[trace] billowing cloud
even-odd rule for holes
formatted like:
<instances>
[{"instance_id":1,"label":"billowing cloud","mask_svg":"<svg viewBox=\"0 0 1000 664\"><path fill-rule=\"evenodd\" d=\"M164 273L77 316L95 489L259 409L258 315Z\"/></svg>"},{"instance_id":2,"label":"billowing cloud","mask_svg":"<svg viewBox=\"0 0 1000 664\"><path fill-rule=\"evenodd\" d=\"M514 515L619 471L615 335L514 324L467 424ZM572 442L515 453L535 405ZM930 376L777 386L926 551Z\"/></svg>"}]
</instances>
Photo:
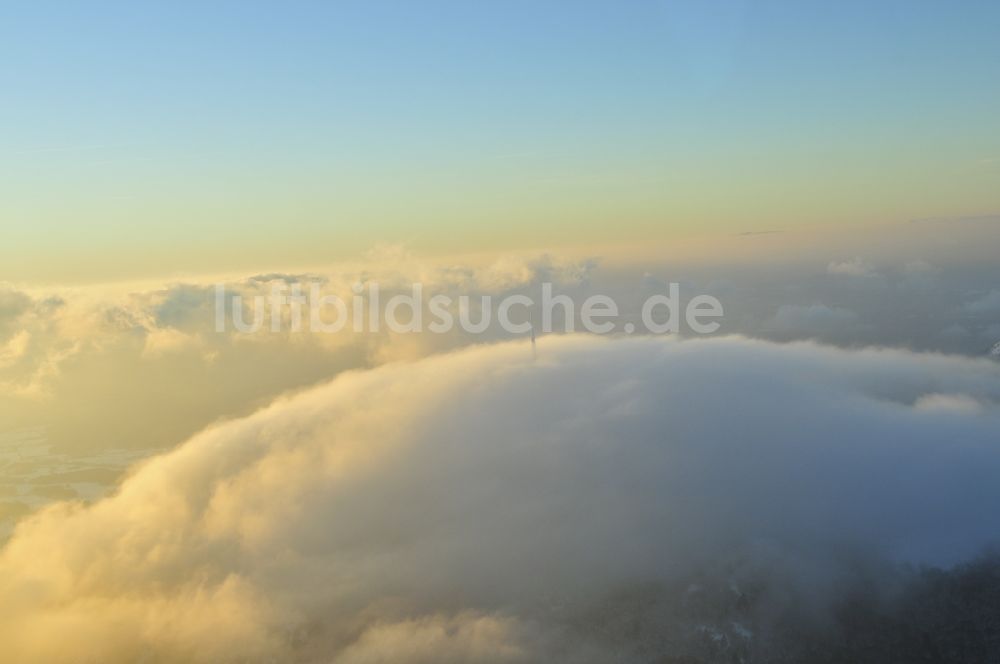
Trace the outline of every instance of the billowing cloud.
<instances>
[{"instance_id":1,"label":"billowing cloud","mask_svg":"<svg viewBox=\"0 0 1000 664\"><path fill-rule=\"evenodd\" d=\"M277 334L267 326L258 334L238 334L230 321L224 332L217 331L215 281L203 278L167 285L127 284L116 287L44 289L31 293L0 285L0 433L20 428L45 426L49 442L60 452L78 453L111 448L152 449L169 446L218 418L245 413L284 392L317 383L345 369L370 366L401 358L413 358L498 336L494 333L474 338L457 330L454 334L395 335L387 331L358 334L349 327L337 333L292 332L287 322ZM334 295L349 303L357 283L378 282L385 300L397 293L409 293L412 283L421 283L429 294L499 295L543 279L571 285L585 281L593 266L592 261L573 261L551 256L509 257L490 263L456 264L417 260L398 250L382 250L365 261L320 274L260 274L248 277L219 278L230 300L238 295L245 304L269 295L273 285L298 285L308 292L311 284L319 284L324 295Z\"/></svg>"},{"instance_id":2,"label":"billowing cloud","mask_svg":"<svg viewBox=\"0 0 1000 664\"><path fill-rule=\"evenodd\" d=\"M933 411L953 412L961 414L973 414L982 411L982 404L974 398L967 395L960 394L956 395L944 394L929 394L920 397L914 406L918 409Z\"/></svg>"},{"instance_id":3,"label":"billowing cloud","mask_svg":"<svg viewBox=\"0 0 1000 664\"><path fill-rule=\"evenodd\" d=\"M694 341L546 337L536 360L523 342L488 346L342 376L245 417L213 426L172 451L141 464L113 495L92 505L60 503L22 521L0 556L0 643L11 662L249 661L325 662L520 661L644 661L684 626L650 597L709 564L769 570L777 579L771 607L816 610L842 583L844 551L895 560L947 563L968 558L1000 534L997 515L982 506L1000 504L1000 368L991 362L886 350L846 351L804 343L779 345L736 338ZM761 624L733 625L727 639L750 639ZM679 593L689 602L698 587Z\"/></svg>"},{"instance_id":4,"label":"billowing cloud","mask_svg":"<svg viewBox=\"0 0 1000 664\"><path fill-rule=\"evenodd\" d=\"M878 275L874 268L860 257L856 257L852 259L843 261L835 261L828 264L827 270L829 274L857 277L873 277Z\"/></svg>"}]
</instances>

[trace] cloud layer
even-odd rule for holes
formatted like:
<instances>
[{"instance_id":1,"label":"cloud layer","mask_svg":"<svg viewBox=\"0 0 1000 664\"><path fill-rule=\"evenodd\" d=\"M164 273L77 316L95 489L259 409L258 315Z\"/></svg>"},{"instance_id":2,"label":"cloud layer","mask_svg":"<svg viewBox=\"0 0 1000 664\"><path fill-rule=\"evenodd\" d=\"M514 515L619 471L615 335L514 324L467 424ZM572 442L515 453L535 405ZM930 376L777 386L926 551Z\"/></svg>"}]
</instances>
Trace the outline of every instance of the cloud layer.
<instances>
[{"instance_id":1,"label":"cloud layer","mask_svg":"<svg viewBox=\"0 0 1000 664\"><path fill-rule=\"evenodd\" d=\"M584 617L623 589L664 586L724 560L781 560L785 603L815 603L836 585L843 555L947 563L970 557L1000 534L1000 518L985 506L1000 502L1000 368L991 362L891 351L847 351L807 344L780 345L736 339L685 341L544 338L537 361L524 343L495 345L351 374L276 403L248 417L217 425L138 467L114 495L88 507L64 502L24 520L0 556L0 641L12 662L279 661L328 662L453 661L608 661L609 654L642 662L637 639L617 643Z\"/></svg>"}]
</instances>

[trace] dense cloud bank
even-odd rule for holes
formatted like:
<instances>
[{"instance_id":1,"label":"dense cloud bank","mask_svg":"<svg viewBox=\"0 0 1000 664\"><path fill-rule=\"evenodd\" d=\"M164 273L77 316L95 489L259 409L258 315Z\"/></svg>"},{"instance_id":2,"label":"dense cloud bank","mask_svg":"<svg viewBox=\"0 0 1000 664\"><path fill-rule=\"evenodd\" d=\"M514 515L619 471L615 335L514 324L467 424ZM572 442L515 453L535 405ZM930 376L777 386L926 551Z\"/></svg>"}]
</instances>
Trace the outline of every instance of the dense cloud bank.
<instances>
[{"instance_id":1,"label":"dense cloud bank","mask_svg":"<svg viewBox=\"0 0 1000 664\"><path fill-rule=\"evenodd\" d=\"M21 662L247 661L384 662L655 661L702 647L731 653L776 648L788 615L821 635L853 592L863 588L876 607L899 596L900 563L953 564L973 557L1000 535L1000 446L1000 367L989 361L881 350L847 351L805 343L781 345L735 338L691 341L546 337L535 359L524 342L487 346L342 376L245 417L213 426L171 452L140 465L113 496L90 506L61 503L23 521L0 556L0 638L5 660Z\"/></svg>"},{"instance_id":2,"label":"dense cloud bank","mask_svg":"<svg viewBox=\"0 0 1000 664\"><path fill-rule=\"evenodd\" d=\"M486 265L461 265L416 260L393 252L323 273L271 274L211 279L205 278L170 284L126 284L115 287L49 288L27 292L0 283L0 436L18 429L44 427L48 442L60 453L80 454L111 449L148 450L172 446L219 418L248 414L287 390L314 384L347 369L374 366L393 359L414 358L476 342L498 339L497 334L393 334L388 331L357 333L348 328L338 333L293 332L288 324L276 333L267 325L257 334L238 334L231 321L217 332L215 282L222 283L229 298L238 295L247 303L270 294L273 287L297 284L309 293L311 283L320 285L323 293L350 301L355 284L378 282L386 300L394 293L408 293L415 282L431 293L501 296L542 280L568 287L584 282L591 264L544 257L502 259Z\"/></svg>"},{"instance_id":3,"label":"dense cloud bank","mask_svg":"<svg viewBox=\"0 0 1000 664\"><path fill-rule=\"evenodd\" d=\"M379 332L291 332L287 324L278 332L236 333L231 320L224 333L216 332L215 282L223 283L230 301L238 294L244 303L267 297L273 287L321 285L322 292L350 301L355 285L378 283L385 301L420 282L426 295L468 296L473 302L515 294L540 299L540 284L552 281L556 293L571 296L579 309L586 297L597 294L612 296L619 306L618 333L634 323L641 332L640 310L648 297L668 293L671 282L678 282L683 303L700 294L713 294L725 307L719 332L780 341L810 339L844 347L883 346L984 357L1000 338L1000 274L994 260L957 261L945 251L951 243L905 247L906 233L883 244L899 248L900 255L890 257L830 249L826 253L758 264L719 264L703 257L692 263L603 259L561 255L504 256L491 261L418 259L394 248L375 253L359 263L308 273L283 273L191 278L177 284L152 283L97 287L20 289L0 283L0 437L26 428L42 428L55 453L90 454L111 449L151 450L169 447L219 418L248 414L285 391L314 384L347 369L376 366L389 360L421 357L471 344L517 338L494 323L480 335L456 329L449 333L393 334L383 326ZM781 234L737 238L744 251L765 251ZM966 237L956 246L967 253L997 244L981 236L976 242Z\"/></svg>"}]
</instances>

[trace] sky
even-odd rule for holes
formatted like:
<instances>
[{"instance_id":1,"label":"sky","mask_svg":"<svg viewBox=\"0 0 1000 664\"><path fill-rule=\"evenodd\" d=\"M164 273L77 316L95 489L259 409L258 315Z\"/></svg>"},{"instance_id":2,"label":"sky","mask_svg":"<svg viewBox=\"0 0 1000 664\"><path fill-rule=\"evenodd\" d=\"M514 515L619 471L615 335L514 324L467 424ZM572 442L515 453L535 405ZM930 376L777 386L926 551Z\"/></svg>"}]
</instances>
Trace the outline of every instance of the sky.
<instances>
[{"instance_id":1,"label":"sky","mask_svg":"<svg viewBox=\"0 0 1000 664\"><path fill-rule=\"evenodd\" d=\"M7 3L0 11L0 280L19 283L78 283L335 262L386 243L433 255L559 247L666 246L680 238L824 226L849 235L866 226L927 218L983 216L1000 212L1000 43L995 39L1000 10L996 3L639 2L211 3L192 9L179 3Z\"/></svg>"}]
</instances>

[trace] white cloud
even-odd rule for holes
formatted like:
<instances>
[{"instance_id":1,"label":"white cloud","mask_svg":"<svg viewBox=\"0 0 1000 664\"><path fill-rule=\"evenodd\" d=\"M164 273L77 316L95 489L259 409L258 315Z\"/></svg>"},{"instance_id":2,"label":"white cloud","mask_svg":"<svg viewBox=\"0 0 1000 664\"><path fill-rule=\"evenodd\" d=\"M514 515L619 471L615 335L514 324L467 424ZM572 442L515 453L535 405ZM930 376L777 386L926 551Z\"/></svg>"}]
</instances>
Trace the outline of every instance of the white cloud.
<instances>
[{"instance_id":1,"label":"white cloud","mask_svg":"<svg viewBox=\"0 0 1000 664\"><path fill-rule=\"evenodd\" d=\"M977 399L963 394L928 394L920 397L914 405L915 409L936 412L950 412L960 414L976 414L982 412L984 406Z\"/></svg>"},{"instance_id":2,"label":"white cloud","mask_svg":"<svg viewBox=\"0 0 1000 664\"><path fill-rule=\"evenodd\" d=\"M85 452L107 448L156 449L171 445L220 417L243 413L282 393L317 383L343 370L420 357L497 336L496 332L477 339L458 330L448 334L394 334L387 332L356 334L348 327L339 334L291 332L287 320L281 333L235 334L230 323L225 334L216 331L214 284L206 277L183 283L44 289L28 294L0 284L0 420L4 429L45 426L54 448L62 452ZM571 286L584 282L594 267L591 260L576 261L549 256L509 256L495 262L448 263L415 259L396 247L374 252L366 261L320 274L273 273L226 279L226 293L251 301L256 296L269 294L272 282L320 284L324 292L350 302L353 284L363 281L378 281L385 301L396 292L408 292L412 283L421 282L429 293L493 295L544 279Z\"/></svg>"},{"instance_id":3,"label":"white cloud","mask_svg":"<svg viewBox=\"0 0 1000 664\"><path fill-rule=\"evenodd\" d=\"M683 342L545 337L536 361L525 343L480 347L416 362L349 374L237 420L215 426L136 469L116 494L90 507L62 503L23 521L0 556L0 639L11 662L243 661L604 661L629 652L606 642L606 631L575 619L622 587L662 582L708 561L758 549L761 542L801 563L777 565L787 577L804 568L822 570L839 542L861 542L874 553L920 561L959 561L996 537L995 519L980 506L999 502L1000 368L993 363L895 351L844 351L808 344L779 345L735 339ZM918 405L938 396L958 393L983 405L979 417L960 417ZM818 596L814 579L805 595Z\"/></svg>"},{"instance_id":4,"label":"white cloud","mask_svg":"<svg viewBox=\"0 0 1000 664\"><path fill-rule=\"evenodd\" d=\"M836 275L842 275L856 277L870 277L879 276L872 266L859 257L856 257L852 259L838 262L830 262L827 267L827 272Z\"/></svg>"},{"instance_id":5,"label":"white cloud","mask_svg":"<svg viewBox=\"0 0 1000 664\"><path fill-rule=\"evenodd\" d=\"M615 654L552 627L500 614L480 614L464 610L456 615L434 615L392 622L377 622L363 631L358 638L334 657L332 664L460 664L471 662L479 664L527 664L543 661L569 662L573 664L604 664Z\"/></svg>"}]
</instances>

